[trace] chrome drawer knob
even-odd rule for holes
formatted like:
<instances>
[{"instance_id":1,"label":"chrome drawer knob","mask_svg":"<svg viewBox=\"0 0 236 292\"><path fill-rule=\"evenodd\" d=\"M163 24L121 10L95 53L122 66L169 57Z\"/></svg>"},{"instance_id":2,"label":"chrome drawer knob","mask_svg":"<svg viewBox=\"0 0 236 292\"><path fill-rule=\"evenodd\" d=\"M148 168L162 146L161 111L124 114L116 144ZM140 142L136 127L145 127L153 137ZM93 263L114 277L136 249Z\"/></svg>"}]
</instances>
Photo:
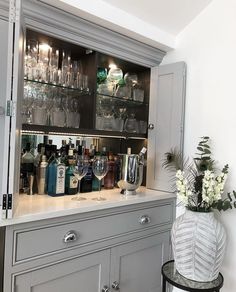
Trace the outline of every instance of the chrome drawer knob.
<instances>
[{"instance_id":1,"label":"chrome drawer knob","mask_svg":"<svg viewBox=\"0 0 236 292\"><path fill-rule=\"evenodd\" d=\"M115 290L120 290L119 283L116 281L115 280L112 284L112 288Z\"/></svg>"},{"instance_id":2,"label":"chrome drawer knob","mask_svg":"<svg viewBox=\"0 0 236 292\"><path fill-rule=\"evenodd\" d=\"M109 292L110 290L110 288L106 285L102 288L102 292Z\"/></svg>"},{"instance_id":3,"label":"chrome drawer knob","mask_svg":"<svg viewBox=\"0 0 236 292\"><path fill-rule=\"evenodd\" d=\"M148 126L149 131L150 130L153 130L154 128L154 124L150 123Z\"/></svg>"},{"instance_id":4,"label":"chrome drawer knob","mask_svg":"<svg viewBox=\"0 0 236 292\"><path fill-rule=\"evenodd\" d=\"M74 231L70 231L68 232L64 235L63 240L65 243L72 242L76 241L77 240L77 236L75 232Z\"/></svg>"},{"instance_id":5,"label":"chrome drawer knob","mask_svg":"<svg viewBox=\"0 0 236 292\"><path fill-rule=\"evenodd\" d=\"M147 215L143 215L139 218L139 222L141 225L148 224L152 221L151 220L150 217Z\"/></svg>"}]
</instances>

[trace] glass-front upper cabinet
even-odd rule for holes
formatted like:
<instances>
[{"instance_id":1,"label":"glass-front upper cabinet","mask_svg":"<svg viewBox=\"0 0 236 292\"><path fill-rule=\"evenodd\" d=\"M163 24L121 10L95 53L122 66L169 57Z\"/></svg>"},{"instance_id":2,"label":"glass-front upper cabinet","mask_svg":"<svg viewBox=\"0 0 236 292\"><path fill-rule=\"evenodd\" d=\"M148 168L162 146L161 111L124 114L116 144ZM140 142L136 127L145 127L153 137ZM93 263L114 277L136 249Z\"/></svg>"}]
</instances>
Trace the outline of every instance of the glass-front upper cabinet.
<instances>
[{"instance_id":1,"label":"glass-front upper cabinet","mask_svg":"<svg viewBox=\"0 0 236 292\"><path fill-rule=\"evenodd\" d=\"M127 133L132 136L134 134L146 134L147 130L148 111L149 99L150 69L119 59L99 53L97 57L97 83L96 106L96 129L108 131L117 131Z\"/></svg>"},{"instance_id":2,"label":"glass-front upper cabinet","mask_svg":"<svg viewBox=\"0 0 236 292\"><path fill-rule=\"evenodd\" d=\"M55 127L82 128L93 129L93 122L90 118L93 111L93 94L95 87L95 77L96 73L91 69L95 67L95 52L69 43L28 30L27 35L25 58L24 79L25 79L24 88L24 97L22 105L22 118L23 124Z\"/></svg>"},{"instance_id":3,"label":"glass-front upper cabinet","mask_svg":"<svg viewBox=\"0 0 236 292\"><path fill-rule=\"evenodd\" d=\"M139 65L116 58L73 44L31 30L27 30L24 72L24 98L22 104L22 116L23 130L40 131L47 133L60 133L64 132L100 135L112 131L114 136L137 137L146 137L147 129L149 97L150 69Z\"/></svg>"}]
</instances>

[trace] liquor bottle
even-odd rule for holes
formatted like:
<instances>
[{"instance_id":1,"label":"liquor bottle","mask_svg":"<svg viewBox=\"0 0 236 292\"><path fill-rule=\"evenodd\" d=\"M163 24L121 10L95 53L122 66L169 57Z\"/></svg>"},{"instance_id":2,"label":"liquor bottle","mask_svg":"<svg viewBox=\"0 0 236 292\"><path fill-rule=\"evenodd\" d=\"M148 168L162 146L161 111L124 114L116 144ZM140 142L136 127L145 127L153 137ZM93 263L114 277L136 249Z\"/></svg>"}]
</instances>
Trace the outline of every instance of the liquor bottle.
<instances>
[{"instance_id":1,"label":"liquor bottle","mask_svg":"<svg viewBox=\"0 0 236 292\"><path fill-rule=\"evenodd\" d=\"M62 145L59 152L60 152L61 162L65 164L66 166L67 162L67 156L68 154L67 149L66 140L62 140Z\"/></svg>"},{"instance_id":2,"label":"liquor bottle","mask_svg":"<svg viewBox=\"0 0 236 292\"><path fill-rule=\"evenodd\" d=\"M25 172L29 173L33 173L34 171L34 157L32 153L29 151L31 150L30 147L30 143L27 143L26 145L25 152L22 156L22 165Z\"/></svg>"},{"instance_id":3,"label":"liquor bottle","mask_svg":"<svg viewBox=\"0 0 236 292\"><path fill-rule=\"evenodd\" d=\"M55 153L52 154L53 158L52 161L50 163L47 168L47 191L48 195L53 196L57 196L64 195L65 191L65 165L58 160Z\"/></svg>"},{"instance_id":4,"label":"liquor bottle","mask_svg":"<svg viewBox=\"0 0 236 292\"><path fill-rule=\"evenodd\" d=\"M102 147L101 156L107 156L107 150L105 146ZM101 181L101 188L104 187L104 176Z\"/></svg>"},{"instance_id":5,"label":"liquor bottle","mask_svg":"<svg viewBox=\"0 0 236 292\"><path fill-rule=\"evenodd\" d=\"M42 156L44 155L45 151L45 145L43 143L39 143L37 147L37 154L34 159L34 169L35 173L34 188L34 193L38 193L38 186L39 172L39 168L40 164L42 161Z\"/></svg>"},{"instance_id":6,"label":"liquor bottle","mask_svg":"<svg viewBox=\"0 0 236 292\"><path fill-rule=\"evenodd\" d=\"M38 194L40 195L44 195L46 193L47 187L47 179L46 181L47 173L47 168L48 164L46 160L46 156L44 155L42 155L42 161L40 163L38 167L37 174L37 184Z\"/></svg>"},{"instance_id":7,"label":"liquor bottle","mask_svg":"<svg viewBox=\"0 0 236 292\"><path fill-rule=\"evenodd\" d=\"M37 171L37 167L38 167L42 160L42 155L46 154L45 153L45 145L43 143L39 143L37 147L37 155L35 157L34 161L34 165L36 169L36 171ZM37 176L37 172L36 173Z\"/></svg>"},{"instance_id":8,"label":"liquor bottle","mask_svg":"<svg viewBox=\"0 0 236 292\"><path fill-rule=\"evenodd\" d=\"M92 190L93 173L92 168L92 162L90 159L88 170L86 175L82 178L80 186L80 192L82 193L87 192L91 192ZM89 149L85 149L84 154L84 155L89 156Z\"/></svg>"},{"instance_id":9,"label":"liquor bottle","mask_svg":"<svg viewBox=\"0 0 236 292\"><path fill-rule=\"evenodd\" d=\"M114 169L114 186L118 188L119 187L118 184L119 179L120 181L121 172L120 167L121 169L121 164L120 157L118 155L114 155L114 164L115 162Z\"/></svg>"},{"instance_id":10,"label":"liquor bottle","mask_svg":"<svg viewBox=\"0 0 236 292\"><path fill-rule=\"evenodd\" d=\"M32 180L32 176L34 176L34 157L32 153L30 151L30 143L27 143L26 145L25 152L22 156L21 161L21 175L23 183L22 184L23 192L28 191L29 185L29 177L31 177L31 182Z\"/></svg>"},{"instance_id":11,"label":"liquor bottle","mask_svg":"<svg viewBox=\"0 0 236 292\"><path fill-rule=\"evenodd\" d=\"M105 177L104 178L104 188L107 189L112 189L114 188L115 176L115 165L114 158L112 152L109 152L108 161L108 171Z\"/></svg>"},{"instance_id":12,"label":"liquor bottle","mask_svg":"<svg viewBox=\"0 0 236 292\"><path fill-rule=\"evenodd\" d=\"M77 193L78 191L78 181L76 177L74 176L74 172L75 160L73 154L73 149L69 149L68 158L68 168L66 169L65 184L65 194L72 195Z\"/></svg>"},{"instance_id":13,"label":"liquor bottle","mask_svg":"<svg viewBox=\"0 0 236 292\"><path fill-rule=\"evenodd\" d=\"M145 163L145 156L147 149L146 147L143 147L139 153L139 158L140 164L144 165Z\"/></svg>"}]
</instances>

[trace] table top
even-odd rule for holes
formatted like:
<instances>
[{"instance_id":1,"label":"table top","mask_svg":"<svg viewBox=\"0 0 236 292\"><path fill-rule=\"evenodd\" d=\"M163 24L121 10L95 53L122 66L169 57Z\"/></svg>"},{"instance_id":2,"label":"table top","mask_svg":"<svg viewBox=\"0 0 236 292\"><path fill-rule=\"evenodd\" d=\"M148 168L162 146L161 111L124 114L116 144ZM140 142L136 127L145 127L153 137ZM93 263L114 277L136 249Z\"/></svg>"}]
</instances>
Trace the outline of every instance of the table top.
<instances>
[{"instance_id":1,"label":"table top","mask_svg":"<svg viewBox=\"0 0 236 292\"><path fill-rule=\"evenodd\" d=\"M218 278L210 282L199 282L192 280L186 278L179 273L176 269L175 265L174 260L173 260L166 262L162 267L162 274L165 280L174 286L178 288L182 289L186 291L193 291L191 292L200 291L215 291L219 289L223 286L223 283L224 279L221 273L219 273Z\"/></svg>"},{"instance_id":2,"label":"table top","mask_svg":"<svg viewBox=\"0 0 236 292\"><path fill-rule=\"evenodd\" d=\"M107 199L103 201L96 201L91 198L96 197L100 194L97 192L91 192L81 194L87 199L82 201L76 201L71 199L76 195L68 195L57 197L51 197L47 195L32 195L32 196L20 194L18 197L18 205L14 213L14 217L11 219L0 220L0 227L36 221L38 220L51 219L64 216L73 215L95 211L119 207L129 206L151 202L160 202L163 200L170 200L175 199L176 195L175 194L148 189L144 187L139 187L136 195L131 195L127 196L120 194L120 189L116 188L109 190L101 190L101 196Z\"/></svg>"}]
</instances>

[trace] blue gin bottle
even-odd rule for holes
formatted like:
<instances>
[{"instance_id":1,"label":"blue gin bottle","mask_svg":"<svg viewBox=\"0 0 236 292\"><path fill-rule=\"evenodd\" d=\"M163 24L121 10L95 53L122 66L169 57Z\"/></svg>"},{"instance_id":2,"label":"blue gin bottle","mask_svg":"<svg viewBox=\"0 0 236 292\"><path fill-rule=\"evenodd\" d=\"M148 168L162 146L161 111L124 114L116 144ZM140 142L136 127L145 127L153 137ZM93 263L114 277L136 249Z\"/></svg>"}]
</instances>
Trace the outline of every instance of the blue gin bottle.
<instances>
[{"instance_id":1,"label":"blue gin bottle","mask_svg":"<svg viewBox=\"0 0 236 292\"><path fill-rule=\"evenodd\" d=\"M56 154L53 154L54 157L48 166L47 173L47 191L48 195L53 196L59 196L64 195L65 191L65 173L66 169L64 164L60 162L56 156Z\"/></svg>"}]
</instances>

